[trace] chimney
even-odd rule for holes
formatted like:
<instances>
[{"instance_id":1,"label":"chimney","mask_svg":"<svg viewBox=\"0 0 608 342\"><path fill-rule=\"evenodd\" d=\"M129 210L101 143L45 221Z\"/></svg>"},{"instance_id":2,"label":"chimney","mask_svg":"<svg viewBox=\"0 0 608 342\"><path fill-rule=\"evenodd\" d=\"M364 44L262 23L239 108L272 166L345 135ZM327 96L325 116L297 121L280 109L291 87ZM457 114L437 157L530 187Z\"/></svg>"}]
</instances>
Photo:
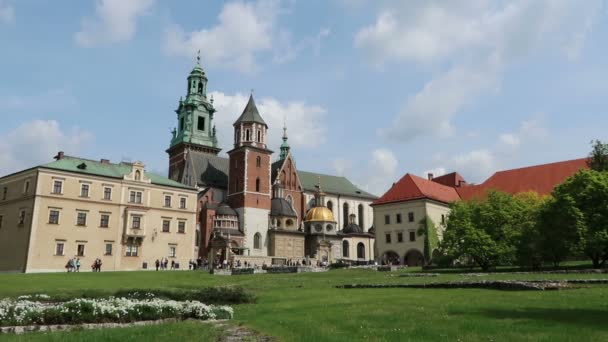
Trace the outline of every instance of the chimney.
<instances>
[{"instance_id":1,"label":"chimney","mask_svg":"<svg viewBox=\"0 0 608 342\"><path fill-rule=\"evenodd\" d=\"M101 162L103 164L110 164L110 160L108 159L101 159L100 163Z\"/></svg>"},{"instance_id":2,"label":"chimney","mask_svg":"<svg viewBox=\"0 0 608 342\"><path fill-rule=\"evenodd\" d=\"M427 176L429 181L432 181L434 177L433 173L428 173Z\"/></svg>"},{"instance_id":3,"label":"chimney","mask_svg":"<svg viewBox=\"0 0 608 342\"><path fill-rule=\"evenodd\" d=\"M63 151L59 151L55 157L54 158L54 159L59 160L63 159L64 157L64 153Z\"/></svg>"}]
</instances>

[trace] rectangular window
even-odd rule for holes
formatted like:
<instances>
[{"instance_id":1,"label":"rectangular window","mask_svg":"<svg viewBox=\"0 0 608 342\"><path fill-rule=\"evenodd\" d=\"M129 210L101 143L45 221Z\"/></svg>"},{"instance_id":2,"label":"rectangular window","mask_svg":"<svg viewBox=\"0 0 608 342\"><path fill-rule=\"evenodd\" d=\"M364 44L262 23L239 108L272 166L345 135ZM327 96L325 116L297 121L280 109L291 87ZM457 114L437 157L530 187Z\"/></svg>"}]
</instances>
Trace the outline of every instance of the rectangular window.
<instances>
[{"instance_id":1,"label":"rectangular window","mask_svg":"<svg viewBox=\"0 0 608 342\"><path fill-rule=\"evenodd\" d=\"M205 118L199 115L197 125L197 129L200 131L204 131L205 129Z\"/></svg>"},{"instance_id":2,"label":"rectangular window","mask_svg":"<svg viewBox=\"0 0 608 342\"><path fill-rule=\"evenodd\" d=\"M89 192L90 186L87 184L82 184L81 186L81 190L80 197L87 198L89 197Z\"/></svg>"},{"instance_id":3,"label":"rectangular window","mask_svg":"<svg viewBox=\"0 0 608 342\"><path fill-rule=\"evenodd\" d=\"M184 129L184 118L182 118L184 117L180 118L180 123L179 130L181 133Z\"/></svg>"},{"instance_id":4,"label":"rectangular window","mask_svg":"<svg viewBox=\"0 0 608 342\"><path fill-rule=\"evenodd\" d=\"M414 231L410 231L409 234L409 238L410 242L412 242L416 241L416 233Z\"/></svg>"},{"instance_id":5,"label":"rectangular window","mask_svg":"<svg viewBox=\"0 0 608 342\"><path fill-rule=\"evenodd\" d=\"M180 199L180 209L186 209L186 201L187 199L183 197L181 198Z\"/></svg>"},{"instance_id":6,"label":"rectangular window","mask_svg":"<svg viewBox=\"0 0 608 342\"><path fill-rule=\"evenodd\" d=\"M50 210L49 215L49 224L59 224L59 217L60 213L59 210Z\"/></svg>"},{"instance_id":7,"label":"rectangular window","mask_svg":"<svg viewBox=\"0 0 608 342\"><path fill-rule=\"evenodd\" d=\"M110 215L106 214L101 214L100 223L100 227L103 228L108 228L109 226L109 221Z\"/></svg>"},{"instance_id":8,"label":"rectangular window","mask_svg":"<svg viewBox=\"0 0 608 342\"><path fill-rule=\"evenodd\" d=\"M414 214L413 212L409 212L408 215L408 221L410 222L414 222Z\"/></svg>"},{"instance_id":9,"label":"rectangular window","mask_svg":"<svg viewBox=\"0 0 608 342\"><path fill-rule=\"evenodd\" d=\"M392 234L388 233L385 235L386 241L386 243L391 243L391 235Z\"/></svg>"},{"instance_id":10,"label":"rectangular window","mask_svg":"<svg viewBox=\"0 0 608 342\"><path fill-rule=\"evenodd\" d=\"M402 218L400 213L398 214L396 214L396 223L400 223L402 222Z\"/></svg>"},{"instance_id":11,"label":"rectangular window","mask_svg":"<svg viewBox=\"0 0 608 342\"><path fill-rule=\"evenodd\" d=\"M132 216L132 228L135 229L140 229L141 227L141 217L139 216Z\"/></svg>"},{"instance_id":12,"label":"rectangular window","mask_svg":"<svg viewBox=\"0 0 608 342\"><path fill-rule=\"evenodd\" d=\"M84 212L78 212L77 215L77 225L80 226L86 226L86 224L87 214Z\"/></svg>"},{"instance_id":13,"label":"rectangular window","mask_svg":"<svg viewBox=\"0 0 608 342\"><path fill-rule=\"evenodd\" d=\"M3 217L4 216L0 215L0 230L2 228L3 222Z\"/></svg>"},{"instance_id":14,"label":"rectangular window","mask_svg":"<svg viewBox=\"0 0 608 342\"><path fill-rule=\"evenodd\" d=\"M25 210L20 210L19 215L18 221L18 225L24 225L25 223L26 214Z\"/></svg>"},{"instance_id":15,"label":"rectangular window","mask_svg":"<svg viewBox=\"0 0 608 342\"><path fill-rule=\"evenodd\" d=\"M112 249L113 247L111 243L106 243L105 246L105 253L104 255L108 256L112 255Z\"/></svg>"},{"instance_id":16,"label":"rectangular window","mask_svg":"<svg viewBox=\"0 0 608 342\"><path fill-rule=\"evenodd\" d=\"M186 223L184 221L180 221L178 224L178 233L185 233L185 227Z\"/></svg>"},{"instance_id":17,"label":"rectangular window","mask_svg":"<svg viewBox=\"0 0 608 342\"><path fill-rule=\"evenodd\" d=\"M174 258L176 255L176 247L174 246L170 246L169 249L169 257L170 257Z\"/></svg>"},{"instance_id":18,"label":"rectangular window","mask_svg":"<svg viewBox=\"0 0 608 342\"><path fill-rule=\"evenodd\" d=\"M171 207L171 204L172 200L171 196L167 195L166 194L164 201L165 202L164 205L166 207Z\"/></svg>"},{"instance_id":19,"label":"rectangular window","mask_svg":"<svg viewBox=\"0 0 608 342\"><path fill-rule=\"evenodd\" d=\"M63 256L64 254L64 243L62 242L57 242L56 245L55 251L55 255L59 256Z\"/></svg>"},{"instance_id":20,"label":"rectangular window","mask_svg":"<svg viewBox=\"0 0 608 342\"><path fill-rule=\"evenodd\" d=\"M170 220L163 220L162 227L162 232L170 232Z\"/></svg>"},{"instance_id":21,"label":"rectangular window","mask_svg":"<svg viewBox=\"0 0 608 342\"><path fill-rule=\"evenodd\" d=\"M142 192L138 191L131 191L130 194L130 203L142 204Z\"/></svg>"},{"instance_id":22,"label":"rectangular window","mask_svg":"<svg viewBox=\"0 0 608 342\"><path fill-rule=\"evenodd\" d=\"M3 190L3 195L2 199L5 200L7 199L8 188L6 187L4 187Z\"/></svg>"},{"instance_id":23,"label":"rectangular window","mask_svg":"<svg viewBox=\"0 0 608 342\"><path fill-rule=\"evenodd\" d=\"M58 180L55 180L53 184L53 194L62 194L62 188L63 182Z\"/></svg>"},{"instance_id":24,"label":"rectangular window","mask_svg":"<svg viewBox=\"0 0 608 342\"><path fill-rule=\"evenodd\" d=\"M397 242L401 243L402 241L403 243L403 233L399 232L397 235Z\"/></svg>"},{"instance_id":25,"label":"rectangular window","mask_svg":"<svg viewBox=\"0 0 608 342\"><path fill-rule=\"evenodd\" d=\"M108 187L105 187L104 190L104 195L103 199L108 201L111 200L112 192L112 188Z\"/></svg>"},{"instance_id":26,"label":"rectangular window","mask_svg":"<svg viewBox=\"0 0 608 342\"><path fill-rule=\"evenodd\" d=\"M83 257L85 254L85 245L83 244L78 244L77 247L77 256Z\"/></svg>"},{"instance_id":27,"label":"rectangular window","mask_svg":"<svg viewBox=\"0 0 608 342\"><path fill-rule=\"evenodd\" d=\"M133 244L128 244L126 247L126 256L131 256L135 257L138 256L138 246Z\"/></svg>"},{"instance_id":28,"label":"rectangular window","mask_svg":"<svg viewBox=\"0 0 608 342\"><path fill-rule=\"evenodd\" d=\"M385 220L385 224L388 224L386 225L390 224L390 215L385 215L384 220L385 218L384 222Z\"/></svg>"}]
</instances>

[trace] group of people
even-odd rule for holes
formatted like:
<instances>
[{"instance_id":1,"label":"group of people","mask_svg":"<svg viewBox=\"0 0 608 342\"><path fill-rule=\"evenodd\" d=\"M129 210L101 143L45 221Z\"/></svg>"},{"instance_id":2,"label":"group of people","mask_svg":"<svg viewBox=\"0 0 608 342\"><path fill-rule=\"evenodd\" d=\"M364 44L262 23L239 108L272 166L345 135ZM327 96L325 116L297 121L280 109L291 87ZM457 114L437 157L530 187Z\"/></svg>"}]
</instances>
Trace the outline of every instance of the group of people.
<instances>
[{"instance_id":1,"label":"group of people","mask_svg":"<svg viewBox=\"0 0 608 342\"><path fill-rule=\"evenodd\" d=\"M102 262L100 258L96 258L94 262L91 266L93 272L100 272L101 270Z\"/></svg>"},{"instance_id":2,"label":"group of people","mask_svg":"<svg viewBox=\"0 0 608 342\"><path fill-rule=\"evenodd\" d=\"M193 259L189 260L189 270L195 270L203 268L203 269L207 269L208 267L208 262L207 260L203 261L203 260L200 256L199 258L195 260Z\"/></svg>"},{"instance_id":3,"label":"group of people","mask_svg":"<svg viewBox=\"0 0 608 342\"><path fill-rule=\"evenodd\" d=\"M169 267L169 260L166 258L162 258L159 260L158 258L155 262L155 265L156 271L163 270L167 270ZM170 268L171 270L176 269L179 264L176 263L175 260L171 260Z\"/></svg>"},{"instance_id":4,"label":"group of people","mask_svg":"<svg viewBox=\"0 0 608 342\"><path fill-rule=\"evenodd\" d=\"M79 272L81 264L80 259L78 258L70 258L66 264L65 267L68 273L69 272Z\"/></svg>"}]
</instances>

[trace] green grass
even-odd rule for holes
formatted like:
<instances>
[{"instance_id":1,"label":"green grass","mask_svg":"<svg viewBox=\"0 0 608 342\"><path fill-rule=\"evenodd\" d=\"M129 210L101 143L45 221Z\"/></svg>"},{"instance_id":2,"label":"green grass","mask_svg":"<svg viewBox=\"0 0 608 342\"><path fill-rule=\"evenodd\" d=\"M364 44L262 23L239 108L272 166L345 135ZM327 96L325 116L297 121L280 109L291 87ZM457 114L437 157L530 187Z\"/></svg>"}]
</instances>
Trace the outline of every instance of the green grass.
<instances>
[{"instance_id":1,"label":"green grass","mask_svg":"<svg viewBox=\"0 0 608 342\"><path fill-rule=\"evenodd\" d=\"M197 288L211 286L241 286L255 293L258 299L256 304L235 305L235 322L262 333L286 341L446 341L592 341L608 340L608 286L602 285L587 286L577 289L544 292L528 291L509 292L473 289L336 289L335 285L351 283L417 283L456 280L501 279L550 279L607 278L608 274L532 274L520 275L505 273L495 274L485 277L468 277L457 274L445 274L431 278L396 277L391 275L420 270L413 268L406 271L394 272L378 272L367 270L336 270L325 273L228 276L214 276L201 272L124 272L108 273L0 275L0 297L32 293L65 294L76 296L93 293L112 293L119 289L156 288ZM109 330L22 336L20 340L65 340L78 335L80 339L125 340L132 334L152 340L179 340L173 334L161 335L154 329L184 330L184 334L201 329L201 334L208 333L208 326L191 323L181 323L143 328ZM193 339L184 337L184 341Z\"/></svg>"}]
</instances>

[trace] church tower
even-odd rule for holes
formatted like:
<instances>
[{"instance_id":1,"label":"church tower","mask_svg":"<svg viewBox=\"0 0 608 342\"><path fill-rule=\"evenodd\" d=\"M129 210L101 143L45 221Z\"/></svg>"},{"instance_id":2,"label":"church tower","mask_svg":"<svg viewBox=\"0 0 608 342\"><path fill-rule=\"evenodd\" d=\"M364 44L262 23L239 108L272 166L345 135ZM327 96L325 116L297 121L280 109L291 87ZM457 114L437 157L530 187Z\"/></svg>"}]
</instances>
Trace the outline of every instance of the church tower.
<instances>
[{"instance_id":1,"label":"church tower","mask_svg":"<svg viewBox=\"0 0 608 342\"><path fill-rule=\"evenodd\" d=\"M213 106L213 98L207 99L207 84L208 80L205 72L200 64L200 50L197 58L197 62L187 78L187 90L185 99L180 98L178 107L175 111L177 115L177 128L173 129L169 150L165 151L169 154L169 178L174 180L181 181L184 172L186 156L189 151L194 151L217 155L221 150L218 145L215 128L213 124L213 116L216 111Z\"/></svg>"},{"instance_id":2,"label":"church tower","mask_svg":"<svg viewBox=\"0 0 608 342\"><path fill-rule=\"evenodd\" d=\"M267 147L267 133L268 127L260 115L252 95L249 100L242 114L234 123L234 148L228 152L229 158L229 168L228 199L230 206L236 210L240 218L241 230L245 235L245 243L250 249L250 255L268 256L268 228L271 203L271 152Z\"/></svg>"}]
</instances>

